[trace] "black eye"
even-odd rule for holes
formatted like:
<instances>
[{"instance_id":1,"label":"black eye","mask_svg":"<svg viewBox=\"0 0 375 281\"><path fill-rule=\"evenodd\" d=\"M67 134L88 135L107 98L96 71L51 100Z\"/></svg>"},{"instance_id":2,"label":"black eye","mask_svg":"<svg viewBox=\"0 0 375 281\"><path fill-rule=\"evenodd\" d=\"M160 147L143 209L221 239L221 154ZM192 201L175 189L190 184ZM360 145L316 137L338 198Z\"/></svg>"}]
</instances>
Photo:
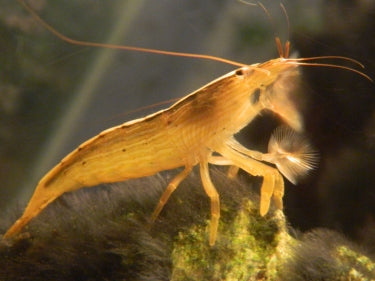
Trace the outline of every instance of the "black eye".
<instances>
[{"instance_id":1,"label":"black eye","mask_svg":"<svg viewBox=\"0 0 375 281\"><path fill-rule=\"evenodd\" d=\"M238 76L242 76L243 74L243 70L241 69L237 69L239 70L236 70L235 74Z\"/></svg>"},{"instance_id":2,"label":"black eye","mask_svg":"<svg viewBox=\"0 0 375 281\"><path fill-rule=\"evenodd\" d=\"M251 95L250 98L250 100L252 104L256 104L259 100L261 91L260 90L258 87Z\"/></svg>"}]
</instances>

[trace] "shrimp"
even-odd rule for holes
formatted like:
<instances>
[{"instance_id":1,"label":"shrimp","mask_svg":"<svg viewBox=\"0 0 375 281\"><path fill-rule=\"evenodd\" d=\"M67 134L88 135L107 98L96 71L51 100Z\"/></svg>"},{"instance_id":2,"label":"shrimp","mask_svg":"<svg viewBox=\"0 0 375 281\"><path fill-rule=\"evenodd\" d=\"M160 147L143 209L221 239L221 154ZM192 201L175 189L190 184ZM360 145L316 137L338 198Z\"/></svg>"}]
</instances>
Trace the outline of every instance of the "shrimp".
<instances>
[{"instance_id":1,"label":"shrimp","mask_svg":"<svg viewBox=\"0 0 375 281\"><path fill-rule=\"evenodd\" d=\"M368 76L357 70L345 66L323 63L312 63L311 60L330 58L347 60L361 65L353 59L338 56L307 58L288 58L289 50L289 42L282 46L280 39L275 38L280 57L265 62L248 65L230 62L240 67L211 82L181 99L168 108L142 118L134 120L106 130L83 143L64 158L40 180L23 214L4 234L3 239L8 239L20 232L23 227L63 193L104 183L109 183L153 175L161 171L184 167L170 182L161 197L152 215L152 221L156 219L173 192L198 164L203 187L211 202L211 213L209 242L211 246L215 244L220 215L220 204L219 195L209 175L209 164L218 165L229 165L243 170L252 175L263 177L260 194L260 213L263 217L269 210L271 197L278 209L283 209L284 182L281 173L294 184L299 177L314 167L316 155L304 138L299 137L294 131L302 131L303 127L302 117L290 97L295 80L301 76L298 70L299 65L324 66L345 69L358 73L370 80ZM248 149L235 140L234 135L251 122L257 115L266 110L274 112L291 128L276 130L269 143L269 154ZM81 45L81 41L70 39L59 33L42 20L25 4L19 0L45 27L64 40ZM172 53L162 51L129 47L125 46L120 48L167 54ZM102 44L86 42L90 46L109 47ZM276 164L275 168L262 162ZM212 57L208 58L229 62L229 61ZM186 55L178 52L171 55Z\"/></svg>"}]
</instances>

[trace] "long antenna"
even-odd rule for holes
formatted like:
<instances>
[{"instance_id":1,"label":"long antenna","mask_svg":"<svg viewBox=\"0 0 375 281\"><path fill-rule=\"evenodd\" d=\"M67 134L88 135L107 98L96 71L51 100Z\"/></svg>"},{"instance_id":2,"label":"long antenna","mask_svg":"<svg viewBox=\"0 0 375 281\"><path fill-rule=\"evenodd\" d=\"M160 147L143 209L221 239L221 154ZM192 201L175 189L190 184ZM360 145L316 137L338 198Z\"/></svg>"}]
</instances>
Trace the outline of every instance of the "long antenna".
<instances>
[{"instance_id":1,"label":"long antenna","mask_svg":"<svg viewBox=\"0 0 375 281\"><path fill-rule=\"evenodd\" d=\"M28 5L22 0L17 0L37 21L53 34L62 40L68 43L81 46L86 46L104 48L108 48L149 53L182 57L211 60L220 62L240 67L249 67L249 65L215 56L180 52L166 51L157 49L136 47L132 46L121 45L92 42L83 41L70 38L64 35L51 26L46 22ZM321 66L344 69L351 71L360 75L371 81L373 81L370 77L362 72L352 68L344 66L326 63L309 63L305 61L324 59L340 59L353 62L363 68L364 68L363 64L351 58L340 56L327 56L293 59L288 59L290 47L290 42L287 40L283 46L279 37L275 35L275 39L278 52L281 58L286 58L289 63L308 66ZM264 11L269 18L274 28L274 34L275 32L275 25L269 12L263 4L258 1L257 3ZM290 32L290 22L284 5L280 3L281 8L285 14L288 26L288 35ZM253 6L253 3L246 2L245 0L238 0L242 2ZM254 68L255 70L264 71L255 67Z\"/></svg>"},{"instance_id":2,"label":"long antenna","mask_svg":"<svg viewBox=\"0 0 375 281\"><path fill-rule=\"evenodd\" d=\"M118 49L121 50L135 51L147 53L152 53L162 55L166 55L173 56L194 58L199 59L203 59L216 61L240 67L248 66L247 65L239 62L210 55L179 52L159 50L159 49L146 48L130 46L123 45L109 44L94 42L83 41L70 38L64 35L51 26L46 22L28 5L22 0L17 0L35 19L49 31L56 36L62 40L68 43L81 46L86 46L104 48Z\"/></svg>"}]
</instances>

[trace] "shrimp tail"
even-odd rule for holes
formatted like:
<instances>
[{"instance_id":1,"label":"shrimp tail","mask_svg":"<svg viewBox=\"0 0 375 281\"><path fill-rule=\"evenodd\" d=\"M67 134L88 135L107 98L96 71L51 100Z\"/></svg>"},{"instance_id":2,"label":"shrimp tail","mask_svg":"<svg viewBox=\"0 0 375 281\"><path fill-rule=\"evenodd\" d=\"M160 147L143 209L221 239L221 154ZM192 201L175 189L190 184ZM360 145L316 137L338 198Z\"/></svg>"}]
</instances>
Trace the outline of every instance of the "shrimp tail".
<instances>
[{"instance_id":1,"label":"shrimp tail","mask_svg":"<svg viewBox=\"0 0 375 281\"><path fill-rule=\"evenodd\" d=\"M8 239L20 232L23 227L28 224L28 222L39 214L43 210L53 201L68 190L74 190L80 186L78 182L66 180L64 185L60 183L54 184L55 183L49 184L48 179L48 173L39 183L32 196L23 214L8 230L4 235L2 239Z\"/></svg>"},{"instance_id":2,"label":"shrimp tail","mask_svg":"<svg viewBox=\"0 0 375 281\"><path fill-rule=\"evenodd\" d=\"M268 153L265 155L264 160L275 164L280 172L292 183L296 184L299 178L305 176L308 172L316 167L318 160L318 154L312 147L306 138L289 127L285 126L279 126L274 132L270 139L268 146Z\"/></svg>"}]
</instances>

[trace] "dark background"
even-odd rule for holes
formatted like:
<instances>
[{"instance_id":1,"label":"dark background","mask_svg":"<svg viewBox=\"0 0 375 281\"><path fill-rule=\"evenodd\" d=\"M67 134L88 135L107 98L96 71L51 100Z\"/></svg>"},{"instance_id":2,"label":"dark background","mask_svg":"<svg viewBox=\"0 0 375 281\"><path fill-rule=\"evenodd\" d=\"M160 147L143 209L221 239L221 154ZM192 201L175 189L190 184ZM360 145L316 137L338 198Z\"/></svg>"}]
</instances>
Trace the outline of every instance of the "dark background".
<instances>
[{"instance_id":1,"label":"dark background","mask_svg":"<svg viewBox=\"0 0 375 281\"><path fill-rule=\"evenodd\" d=\"M26 203L40 178L64 156L82 142L107 128L158 110L154 108L134 113L140 107L183 96L234 68L217 62L73 46L65 43L53 36L37 23L16 1L0 0L0 130L0 211ZM185 1L181 0L139 1L111 0L50 1L32 0L31 4L48 23L68 36L81 40L117 43L176 51L212 54L246 63L262 62L278 56L273 38L276 33L284 40L289 36L292 42L292 51L300 57L327 55L347 56L361 61L365 66L365 73L375 79L374 51L375 39L374 29L375 1L314 1L308 0L284 1L290 21L290 31L278 1L262 1L272 16L272 22L261 9L230 0ZM375 179L374 96L374 84L357 74L343 70L318 67L303 67L303 89L300 94L306 105L300 110L304 113L306 133L320 153L320 165L301 185L293 186L288 182L284 201L286 214L293 227L302 230L324 226L341 231L358 241L371 245L375 234L374 207L375 194L373 184ZM265 114L249 125L239 137L248 148L265 151L270 134L281 121L273 116Z\"/></svg>"}]
</instances>

